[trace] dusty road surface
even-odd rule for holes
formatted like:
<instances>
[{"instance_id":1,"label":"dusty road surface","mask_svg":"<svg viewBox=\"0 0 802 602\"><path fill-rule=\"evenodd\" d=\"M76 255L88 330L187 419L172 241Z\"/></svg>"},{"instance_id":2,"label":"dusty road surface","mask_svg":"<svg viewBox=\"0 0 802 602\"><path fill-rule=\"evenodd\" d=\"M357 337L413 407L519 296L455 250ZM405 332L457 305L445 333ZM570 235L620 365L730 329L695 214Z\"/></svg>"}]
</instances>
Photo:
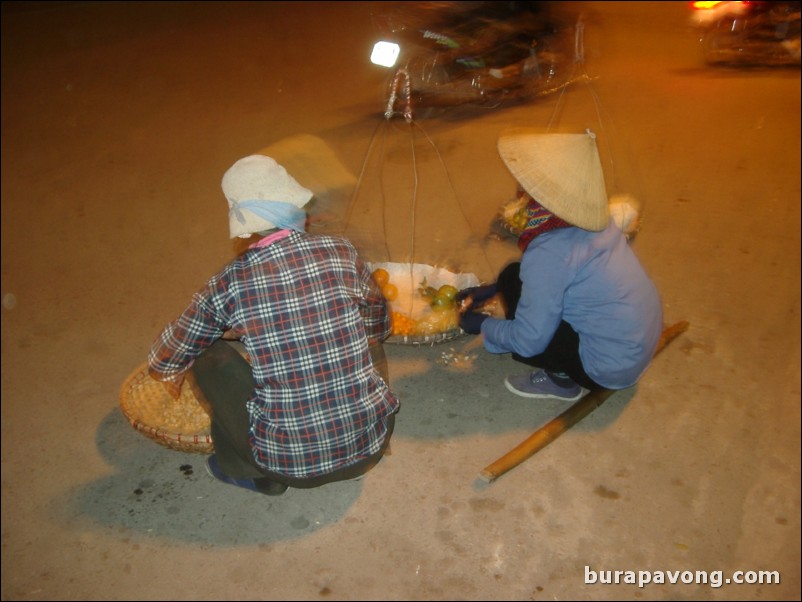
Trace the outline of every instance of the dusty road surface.
<instances>
[{"instance_id":1,"label":"dusty road surface","mask_svg":"<svg viewBox=\"0 0 802 602\"><path fill-rule=\"evenodd\" d=\"M2 600L566 600L799 600L800 587L800 71L715 69L702 65L685 2L570 3L586 12L585 78L554 98L491 110L462 110L411 125L382 117L384 72L367 61L376 34L370 17L384 2L120 2L2 3ZM514 397L502 385L506 374L522 371L510 357L487 354L470 335L436 346L387 345L391 383L403 400L390 455L363 480L267 498L215 482L204 472L204 455L168 450L133 430L117 406L120 384L141 363L159 330L182 311L194 291L233 255L219 179L236 159L269 146L296 166L300 179L318 191L318 225L335 224L352 201L355 224L379 205L401 213L379 229L359 225L352 232L367 256L458 267L487 280L517 254L513 242L488 236L495 213L515 190L494 146L500 132L513 125L558 132L597 131L609 192L630 192L644 204L643 227L632 246L660 289L667 324L686 319L691 327L658 357L636 387L618 393L561 438L490 485L477 482L480 471L567 407ZM447 353L463 354L459 365L442 361Z\"/></svg>"}]
</instances>

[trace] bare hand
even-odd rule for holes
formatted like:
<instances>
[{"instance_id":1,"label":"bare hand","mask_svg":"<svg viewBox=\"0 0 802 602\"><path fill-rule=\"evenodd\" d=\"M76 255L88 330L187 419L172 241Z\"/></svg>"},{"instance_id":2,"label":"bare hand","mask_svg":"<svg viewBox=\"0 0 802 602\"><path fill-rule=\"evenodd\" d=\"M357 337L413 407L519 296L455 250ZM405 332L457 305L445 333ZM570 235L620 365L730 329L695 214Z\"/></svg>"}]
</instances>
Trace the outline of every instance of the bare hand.
<instances>
[{"instance_id":1,"label":"bare hand","mask_svg":"<svg viewBox=\"0 0 802 602\"><path fill-rule=\"evenodd\" d=\"M177 400L180 398L181 392L181 384L177 384L173 382L169 381L160 381L164 389L165 389L172 399Z\"/></svg>"}]
</instances>

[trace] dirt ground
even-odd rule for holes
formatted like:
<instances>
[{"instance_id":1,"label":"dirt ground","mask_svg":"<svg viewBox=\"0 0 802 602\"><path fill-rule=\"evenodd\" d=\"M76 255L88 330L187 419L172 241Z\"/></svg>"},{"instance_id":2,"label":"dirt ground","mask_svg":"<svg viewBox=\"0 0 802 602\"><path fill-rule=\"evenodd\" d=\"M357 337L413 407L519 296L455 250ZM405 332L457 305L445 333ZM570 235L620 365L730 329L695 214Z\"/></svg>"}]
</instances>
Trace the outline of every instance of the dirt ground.
<instances>
[{"instance_id":1,"label":"dirt ground","mask_svg":"<svg viewBox=\"0 0 802 602\"><path fill-rule=\"evenodd\" d=\"M561 95L494 109L465 108L413 124L383 118L385 73L367 60L377 34L370 16L386 4L378 2L2 2L2 600L545 600L800 600L800 73L798 69L721 69L703 65L685 2L568 2L586 15L585 76ZM370 260L448 265L490 280L517 252L512 241L492 236L490 224L515 187L496 152L498 134L510 126L597 133L610 194L631 192L643 205L643 227L632 245L661 292L666 323L688 320L690 328L656 359L636 388L620 392L548 447L488 486L478 478L480 471L567 407L557 402L533 403L505 391L504 375L522 370L508 357L487 354L470 335L434 346L387 345L391 384L402 400L391 454L363 480L267 498L218 483L204 473L204 455L167 450L133 430L118 408L119 386L143 360L160 329L182 311L193 292L233 255L219 179L235 159L268 148L316 193L318 227L354 224L350 234ZM611 571L648 572L649 584L604 583ZM779 576L779 583L736 583L740 570L748 578ZM654 583L667 571L677 571L688 582ZM465 354L459 366L442 361L447 353ZM389 218L377 226L375 208L387 208Z\"/></svg>"}]
</instances>

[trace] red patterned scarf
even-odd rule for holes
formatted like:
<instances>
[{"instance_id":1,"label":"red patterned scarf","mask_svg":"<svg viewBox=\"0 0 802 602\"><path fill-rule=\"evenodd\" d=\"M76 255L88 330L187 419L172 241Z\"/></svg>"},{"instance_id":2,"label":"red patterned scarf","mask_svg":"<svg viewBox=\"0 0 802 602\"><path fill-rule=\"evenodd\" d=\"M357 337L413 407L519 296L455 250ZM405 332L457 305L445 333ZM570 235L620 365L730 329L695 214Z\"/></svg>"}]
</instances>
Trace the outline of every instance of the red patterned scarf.
<instances>
[{"instance_id":1,"label":"red patterned scarf","mask_svg":"<svg viewBox=\"0 0 802 602\"><path fill-rule=\"evenodd\" d=\"M534 199L531 196L526 208L527 216L527 223L518 240L518 245L521 251L524 252L532 240L537 236L545 232L560 228L571 227L571 224L554 215L541 205Z\"/></svg>"}]
</instances>

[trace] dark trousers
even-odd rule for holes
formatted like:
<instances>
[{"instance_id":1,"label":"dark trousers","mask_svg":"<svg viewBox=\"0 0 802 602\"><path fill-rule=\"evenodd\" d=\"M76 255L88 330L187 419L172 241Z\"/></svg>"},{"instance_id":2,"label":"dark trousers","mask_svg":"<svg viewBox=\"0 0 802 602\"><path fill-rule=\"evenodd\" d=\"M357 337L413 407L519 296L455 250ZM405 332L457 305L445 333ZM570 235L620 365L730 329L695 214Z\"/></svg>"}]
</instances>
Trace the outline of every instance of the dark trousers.
<instances>
[{"instance_id":1,"label":"dark trousers","mask_svg":"<svg viewBox=\"0 0 802 602\"><path fill-rule=\"evenodd\" d=\"M512 355L515 360L530 366L544 369L548 372L566 374L576 383L589 390L599 390L604 388L587 375L582 364L579 352L579 336L569 323L562 320L554 336L548 346L542 353L532 357L524 357L514 353ZM520 299L522 286L520 278L520 262L514 262L505 267L499 275L496 283L497 289L503 300L506 318L513 319Z\"/></svg>"},{"instance_id":2,"label":"dark trousers","mask_svg":"<svg viewBox=\"0 0 802 602\"><path fill-rule=\"evenodd\" d=\"M387 418L387 434L381 449L371 457L365 458L347 467L325 475L307 478L296 478L264 470L255 462L249 439L250 422L246 402L255 385L250 365L237 350L234 344L219 340L203 352L195 361L189 373L189 381L196 396L209 410L211 417L211 433L218 462L223 472L234 479L247 479L266 478L296 488L314 488L335 481L353 479L365 473L378 463L389 445L394 425L394 414ZM381 344L371 347L371 354L375 365L387 382L386 361Z\"/></svg>"}]
</instances>

